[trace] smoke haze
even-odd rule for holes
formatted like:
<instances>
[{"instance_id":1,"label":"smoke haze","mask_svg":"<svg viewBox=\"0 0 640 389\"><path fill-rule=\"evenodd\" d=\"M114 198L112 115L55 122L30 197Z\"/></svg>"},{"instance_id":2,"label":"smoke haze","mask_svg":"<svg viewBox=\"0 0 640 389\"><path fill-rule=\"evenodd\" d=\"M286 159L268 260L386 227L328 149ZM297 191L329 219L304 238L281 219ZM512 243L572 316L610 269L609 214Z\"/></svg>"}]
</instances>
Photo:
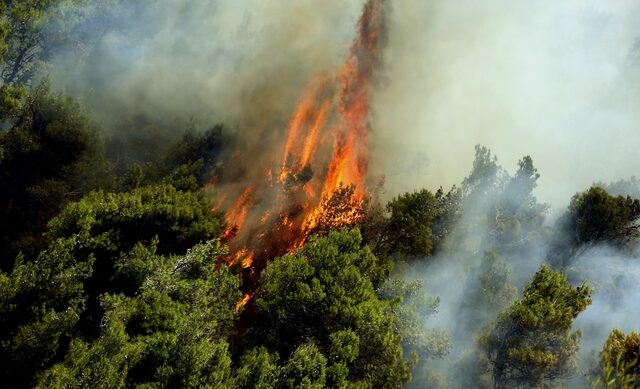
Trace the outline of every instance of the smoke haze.
<instances>
[{"instance_id":1,"label":"smoke haze","mask_svg":"<svg viewBox=\"0 0 640 389\"><path fill-rule=\"evenodd\" d=\"M541 172L539 196L556 207L563 207L571 195L600 179L613 180L631 176L640 158L634 147L639 141L636 87L640 66L635 45L640 34L636 21L640 13L640 4L634 1L481 1L408 0L391 3L383 70L374 99L372 167L375 174L385 174L390 195L421 187L435 188L458 182L471 162L473 146L481 143L494 151L507 167L529 153ZM362 4L343 0L270 2L251 0L230 2L169 0L148 5L126 0L88 28L97 44L79 60L77 55L61 54L52 69L54 81L90 105L101 124L118 134L131 122L151 126L160 138L168 138L188 126L206 128L219 121L251 138L280 141L293 107L314 73L336 69L346 54Z\"/></svg>"},{"instance_id":2,"label":"smoke haze","mask_svg":"<svg viewBox=\"0 0 640 389\"><path fill-rule=\"evenodd\" d=\"M350 43L361 5L346 1L301 1L273 2L246 0L234 2L169 0L150 4L126 0L86 27L96 46L78 56L78 51L60 53L52 67L53 79L60 87L77 96L91 108L100 124L117 137L137 137L126 130L134 123L162 139L172 139L186 127L207 128L218 122L240 132L243 138L264 143L274 138L281 138L296 101L313 75L320 71L332 70L342 61Z\"/></svg>"},{"instance_id":3,"label":"smoke haze","mask_svg":"<svg viewBox=\"0 0 640 389\"><path fill-rule=\"evenodd\" d=\"M385 86L377 95L374 128L381 141L377 147L389 152L372 155L391 155L384 166L388 171L388 188L394 193L420 187L448 186L459 181L470 165L474 144L483 144L499 155L504 165L511 168L522 155L531 155L541 174L538 196L556 207L563 207L571 195L599 179L612 180L636 174L635 168L640 161L636 148L640 140L637 84L639 65L635 46L640 30L636 21L640 13L640 3L633 1L434 1L397 1L393 6L384 74ZM416 165L399 156L409 156L424 163Z\"/></svg>"}]
</instances>

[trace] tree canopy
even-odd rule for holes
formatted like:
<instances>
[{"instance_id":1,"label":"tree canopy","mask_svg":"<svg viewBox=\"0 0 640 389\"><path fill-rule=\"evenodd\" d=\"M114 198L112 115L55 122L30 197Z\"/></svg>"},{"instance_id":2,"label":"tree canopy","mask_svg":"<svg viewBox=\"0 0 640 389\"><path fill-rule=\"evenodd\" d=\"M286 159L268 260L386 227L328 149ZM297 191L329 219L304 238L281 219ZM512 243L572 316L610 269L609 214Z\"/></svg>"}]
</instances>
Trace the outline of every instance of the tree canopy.
<instances>
[{"instance_id":1,"label":"tree canopy","mask_svg":"<svg viewBox=\"0 0 640 389\"><path fill-rule=\"evenodd\" d=\"M482 338L481 343L490 361L494 383L499 387L509 387L513 385L524 385L532 387L541 387L558 379L571 375L576 369L576 356L581 336L581 331L572 332L572 323L580 312L584 311L591 302L591 289L585 284L573 288L564 274L543 265L522 292L522 297L501 314L492 329Z\"/></svg>"}]
</instances>

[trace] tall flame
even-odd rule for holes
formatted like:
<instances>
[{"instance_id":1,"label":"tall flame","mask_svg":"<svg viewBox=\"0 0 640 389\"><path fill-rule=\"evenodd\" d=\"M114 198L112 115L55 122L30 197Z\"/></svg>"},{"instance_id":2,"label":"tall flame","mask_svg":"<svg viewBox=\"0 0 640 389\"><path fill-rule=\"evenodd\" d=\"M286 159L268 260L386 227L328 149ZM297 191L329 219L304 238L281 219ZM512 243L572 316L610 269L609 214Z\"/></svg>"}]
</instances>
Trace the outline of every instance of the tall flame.
<instances>
[{"instance_id":1,"label":"tall flame","mask_svg":"<svg viewBox=\"0 0 640 389\"><path fill-rule=\"evenodd\" d=\"M230 244L229 264L239 264L251 274L262 269L268 260L301 246L311 234L324 228L354 225L362 219L366 200L366 183L368 164L368 143L370 103L374 71L379 61L379 49L384 33L384 0L368 0L357 26L357 36L350 48L347 59L334 75L319 75L311 82L291 116L281 152L282 159L277 166L269 168L253 183L240 191L226 213L229 228L224 237ZM234 198L227 193L221 195Z\"/></svg>"}]
</instances>

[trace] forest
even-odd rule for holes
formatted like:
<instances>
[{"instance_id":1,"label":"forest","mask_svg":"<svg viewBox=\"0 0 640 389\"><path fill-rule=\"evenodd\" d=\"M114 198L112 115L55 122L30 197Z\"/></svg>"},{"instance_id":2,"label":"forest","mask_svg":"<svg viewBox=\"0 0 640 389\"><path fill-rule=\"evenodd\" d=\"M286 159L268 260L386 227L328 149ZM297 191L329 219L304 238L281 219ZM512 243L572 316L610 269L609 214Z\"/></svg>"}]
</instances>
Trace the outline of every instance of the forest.
<instances>
[{"instance_id":1,"label":"forest","mask_svg":"<svg viewBox=\"0 0 640 389\"><path fill-rule=\"evenodd\" d=\"M257 67L251 75L229 63L235 54L223 49L209 55L225 57L221 66L256 89L214 92L218 98L201 102L209 81L195 82L207 66L183 69L189 62L170 57L167 73L139 59L148 55L156 65L164 50L135 51L136 46L122 37L140 36L145 45L168 40L161 28L169 18L173 22L171 56L196 56L185 42L202 27L176 27L210 7L224 14L230 10L217 2L105 0L1 0L0 9L0 375L5 388L562 388L640 388L640 179L596 177L557 207L537 199L544 174L526 153L503 167L489 144L469 149L465 175L404 191L388 190L384 175L374 172L381 145L375 145L375 93L393 34L386 21L394 7L384 0L359 1L336 60L282 65L286 51L264 56L278 65ZM312 49L286 34L294 59ZM336 72L307 78L307 71L291 72L287 66L302 66L311 73L326 65ZM128 62L140 61L133 77L120 79ZM209 104L213 107L203 117L193 112ZM291 85L282 86L275 67ZM179 9L178 22L167 16Z\"/></svg>"}]
</instances>

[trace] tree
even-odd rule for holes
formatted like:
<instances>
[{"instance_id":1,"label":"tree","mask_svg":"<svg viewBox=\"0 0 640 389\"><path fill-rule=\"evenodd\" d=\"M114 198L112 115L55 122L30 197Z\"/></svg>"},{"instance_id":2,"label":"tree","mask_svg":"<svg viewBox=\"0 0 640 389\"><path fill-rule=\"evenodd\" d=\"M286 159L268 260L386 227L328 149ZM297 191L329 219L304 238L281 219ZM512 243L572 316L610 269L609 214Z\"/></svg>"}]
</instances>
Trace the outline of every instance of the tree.
<instances>
[{"instance_id":1,"label":"tree","mask_svg":"<svg viewBox=\"0 0 640 389\"><path fill-rule=\"evenodd\" d=\"M380 251L389 254L398 253L410 256L427 256L431 254L434 246L432 226L436 218L438 201L435 196L425 188L420 191L405 194L394 199L387 204L386 208L390 215L378 245Z\"/></svg>"},{"instance_id":2,"label":"tree","mask_svg":"<svg viewBox=\"0 0 640 389\"><path fill-rule=\"evenodd\" d=\"M119 312L148 311L149 317L163 314L160 308L171 307L171 301L135 298L139 291L152 277L181 270L180 276L198 275L214 269L213 265L220 250L209 250L206 264L191 259L183 264L157 254L173 254L219 233L222 227L220 218L211 212L207 199L203 193L182 193L169 186L154 186L116 194L93 192L77 202L71 203L49 224L49 247L38 256L36 261L27 261L19 257L11 274L0 273L2 291L0 324L4 331L0 338L3 377L13 377L17 386L30 386L38 372L63 358L72 335L82 334L84 344L77 339L71 345L71 349L88 360L79 364L78 369L96 358L107 358L100 349L112 350L112 343L120 340L111 337L120 334L116 328L99 342L89 345L90 340L101 336L100 326L111 308ZM209 275L205 281L189 281L193 288L187 298L205 302L216 294L206 295L211 288L222 288L221 284L209 284L213 279ZM177 293L187 292L184 282L175 281L171 297L176 299ZM217 316L218 322L221 317L233 315L234 309L226 307ZM112 305L105 304L104 293L113 294ZM183 349L195 356L201 352L196 349ZM157 297L153 288L144 297ZM225 326L228 333L231 320L227 319ZM194 345L200 336L193 335ZM158 241L158 236L165 240L163 244ZM197 314L192 305L188 310Z\"/></svg>"},{"instance_id":3,"label":"tree","mask_svg":"<svg viewBox=\"0 0 640 389\"><path fill-rule=\"evenodd\" d=\"M85 291L88 295L87 308L84 312L81 328L85 336L96 336L99 323L104 312L99 303L99 296L104 293L124 293L128 295L135 293L139 285L131 282L136 279L140 280L145 278L133 272L123 273L122 254L131 250L139 243L147 246L156 240L155 248L160 255L169 255L184 252L195 244L205 241L220 234L224 225L221 215L211 212L211 203L204 192L181 192L169 185L156 185L139 188L128 192L119 193L91 192L79 201L68 204L50 223L46 236L52 241L71 241L76 242L71 255L79 262L94 258L94 272L85 285ZM135 268L124 266L130 270Z\"/></svg>"},{"instance_id":4,"label":"tree","mask_svg":"<svg viewBox=\"0 0 640 389\"><path fill-rule=\"evenodd\" d=\"M362 208L362 216L358 223L365 238L365 242L371 246L376 254L382 257L387 257L394 254L408 256L429 256L441 245L452 230L460 215L460 205L461 191L454 187L447 193L440 187L435 195L426 189L401 195L388 202L384 208L376 201L368 201Z\"/></svg>"},{"instance_id":5,"label":"tree","mask_svg":"<svg viewBox=\"0 0 640 389\"><path fill-rule=\"evenodd\" d=\"M256 304L257 314L254 327L250 329L248 343L260 346L289 360L288 367L283 367L285 371L294 372L299 370L291 362L302 358L311 360L321 372L323 364L322 360L326 358L326 378L328 386L339 386L340 382L361 383L377 387L400 387L409 377L409 364L403 355L401 334L396 329L400 326L391 309L390 303L376 296L372 280L379 277L378 261L368 248L361 246L361 236L357 230L330 232L326 237L314 237L300 250L277 259L268 265L262 274L262 283L256 294ZM312 384L322 382L322 373L309 380ZM305 350L304 354L297 355L295 350ZM322 358L310 347L311 343L318 351ZM296 378L293 382L298 385L301 381Z\"/></svg>"},{"instance_id":6,"label":"tree","mask_svg":"<svg viewBox=\"0 0 640 389\"><path fill-rule=\"evenodd\" d=\"M138 242L149 243L156 235L159 239L158 250L160 254L173 254L183 252L195 244L222 233L224 222L221 215L211 211L211 201L203 191L193 192L184 192L176 190L173 186L160 184L138 188L128 192L112 193L97 191L89 193L79 201L68 204L49 224L47 235L52 240L77 236L87 248L104 251L108 256L115 257L122 251L128 251Z\"/></svg>"},{"instance_id":7,"label":"tree","mask_svg":"<svg viewBox=\"0 0 640 389\"><path fill-rule=\"evenodd\" d=\"M543 265L523 291L521 299L517 300L505 311L501 314L492 329L480 339L491 365L495 387L507 387L520 386L543 387L548 383L568 376L574 372L576 367L575 357L579 347L581 331L571 332L573 321L591 302L591 289L584 284L574 288L563 274Z\"/></svg>"},{"instance_id":8,"label":"tree","mask_svg":"<svg viewBox=\"0 0 640 389\"><path fill-rule=\"evenodd\" d=\"M435 198L437 202L436 215L432 228L434 239L434 249L438 249L442 247L445 240L451 233L460 219L462 211L462 191L454 185L447 193L441 186L435 193Z\"/></svg>"},{"instance_id":9,"label":"tree","mask_svg":"<svg viewBox=\"0 0 640 389\"><path fill-rule=\"evenodd\" d=\"M234 378L234 386L239 389L265 389L272 388L276 386L280 377L281 368L278 364L278 355L270 353L265 347L258 347L245 352L242 356L240 362L240 367L235 371Z\"/></svg>"},{"instance_id":10,"label":"tree","mask_svg":"<svg viewBox=\"0 0 640 389\"><path fill-rule=\"evenodd\" d=\"M161 176L169 175L178 168L182 166L188 166L199 162L199 167L194 173L198 186L200 187L208 182L212 176L218 173L220 163L226 149L228 148L232 141L230 136L222 125L219 124L204 132L188 131L177 141L169 147L161 163Z\"/></svg>"},{"instance_id":11,"label":"tree","mask_svg":"<svg viewBox=\"0 0 640 389\"><path fill-rule=\"evenodd\" d=\"M163 183L170 184L182 191L196 191L210 183L224 180L224 171L222 167L222 160L232 141L230 134L219 124L204 132L197 132L192 129L188 130L177 140L167 146L163 153L157 153L145 163L138 162L128 163L123 163L117 168L123 172L120 182L120 189L125 191L152 184ZM129 138L122 145L118 139L111 146L117 148L119 152L131 146ZM120 160L127 160L127 157Z\"/></svg>"},{"instance_id":12,"label":"tree","mask_svg":"<svg viewBox=\"0 0 640 389\"><path fill-rule=\"evenodd\" d=\"M638 227L635 223L640 216L640 200L619 196L615 197L610 195L603 189L599 187L593 187L585 192L575 195L572 199L568 211L563 220L564 226L572 241L577 245L605 240L614 243L621 244L636 235Z\"/></svg>"},{"instance_id":13,"label":"tree","mask_svg":"<svg viewBox=\"0 0 640 389\"><path fill-rule=\"evenodd\" d=\"M241 297L238 277L231 274L227 267L214 267L217 258L226 253L215 240L194 247L185 255L168 259L155 256L153 248L133 250L129 257L143 256L140 261L151 262L156 268L145 281L135 296L106 294L101 299L105 312L100 337L90 342L83 338L74 338L64 361L55 365L40 376L39 387L101 387L105 388L144 385L152 387L180 387L191 388L228 386L231 382L231 361L227 340L231 333L237 313L234 305Z\"/></svg>"},{"instance_id":14,"label":"tree","mask_svg":"<svg viewBox=\"0 0 640 389\"><path fill-rule=\"evenodd\" d=\"M46 224L67 202L78 199L86 192L99 186L105 186L110 167L103 157L100 137L76 102L62 95L52 93L46 83L29 94L27 103L23 106L10 129L0 133L0 148L2 152L0 164L0 230L2 237L0 244L0 254L3 258L0 268L10 270L12 264L7 261L21 250L34 257L43 246L40 234L44 231Z\"/></svg>"},{"instance_id":15,"label":"tree","mask_svg":"<svg viewBox=\"0 0 640 389\"><path fill-rule=\"evenodd\" d=\"M509 305L515 299L517 291L516 287L508 282L509 277L511 273L511 267L494 252L486 252L480 265L479 284L479 295L487 305L494 307L493 309L500 309Z\"/></svg>"},{"instance_id":16,"label":"tree","mask_svg":"<svg viewBox=\"0 0 640 389\"><path fill-rule=\"evenodd\" d=\"M481 196L492 190L495 186L500 185L504 175L504 171L497 163L497 157L491 153L489 149L480 145L475 145L475 156L471 173L462 181L462 189L464 197L477 196Z\"/></svg>"},{"instance_id":17,"label":"tree","mask_svg":"<svg viewBox=\"0 0 640 389\"><path fill-rule=\"evenodd\" d=\"M344 228L353 227L360 224L365 218L369 200L368 198L361 198L356 195L356 190L355 185L350 185L344 186L340 183L338 188L332 193L321 200L319 207L322 211L318 216L312 229L311 234L316 235L326 235L329 231Z\"/></svg>"},{"instance_id":18,"label":"tree","mask_svg":"<svg viewBox=\"0 0 640 389\"><path fill-rule=\"evenodd\" d=\"M289 389L303 388L308 389L321 389L325 387L326 379L326 370L327 360L317 347L312 344L302 344L293 352L283 369L281 381L281 387Z\"/></svg>"},{"instance_id":19,"label":"tree","mask_svg":"<svg viewBox=\"0 0 640 389\"><path fill-rule=\"evenodd\" d=\"M434 359L443 359L448 355L452 347L452 339L446 329L440 328L426 329L425 324L431 317L437 313L440 302L438 297L427 296L420 281L408 281L414 274L406 274L401 278L392 276L377 290L377 294L385 301L389 302L390 313L396 318L397 331L402 337L403 348L408 355L412 365L411 381L405 384L405 387L416 388L424 387L426 383L431 387L439 387L435 384L442 378L431 373L430 364Z\"/></svg>"},{"instance_id":20,"label":"tree","mask_svg":"<svg viewBox=\"0 0 640 389\"><path fill-rule=\"evenodd\" d=\"M464 318L459 325L455 326L454 338L472 340L466 346L461 342L465 348L454 365L454 373L450 376L457 386L486 388L491 386L490 363L483 351L478 349L475 339L482 336L492 322L496 320L498 313L509 307L517 297L517 288L510 282L511 266L494 251L487 251L483 255L479 265L473 268L468 279L464 284L464 294L456 316Z\"/></svg>"},{"instance_id":21,"label":"tree","mask_svg":"<svg viewBox=\"0 0 640 389\"><path fill-rule=\"evenodd\" d=\"M80 263L75 262L71 252L75 242L55 242L55 243L40 254L37 261L25 261L19 257L13 270L10 274L0 272L0 356L0 374L4 379L3 385L8 388L33 386L37 372L57 361L64 353L84 308L85 300L83 284L92 272L92 260Z\"/></svg>"},{"instance_id":22,"label":"tree","mask_svg":"<svg viewBox=\"0 0 640 389\"><path fill-rule=\"evenodd\" d=\"M464 331L478 334L484 326L496 319L498 313L505 309L514 301L517 296L517 288L508 281L511 274L511 266L496 253L492 251L487 251L484 254L480 264L474 272L472 277L466 285L465 297L462 304L461 309L467 315L468 319L464 327Z\"/></svg>"},{"instance_id":23,"label":"tree","mask_svg":"<svg viewBox=\"0 0 640 389\"><path fill-rule=\"evenodd\" d=\"M36 74L42 62L48 61L54 56L73 45L86 47L90 42L89 35L83 32L84 23L104 12L115 0L107 2L95 2L88 0L55 0L51 1L31 0L3 0L0 6L2 21L0 25L0 76L4 84L11 86L30 83Z\"/></svg>"},{"instance_id":24,"label":"tree","mask_svg":"<svg viewBox=\"0 0 640 389\"><path fill-rule=\"evenodd\" d=\"M503 245L517 244L529 240L541 231L548 205L544 204L539 204L532 191L537 187L537 181L540 176L530 156L524 156L518 163L518 168L514 176L506 180L500 198L495 206L496 234L497 241Z\"/></svg>"},{"instance_id":25,"label":"tree","mask_svg":"<svg viewBox=\"0 0 640 389\"><path fill-rule=\"evenodd\" d=\"M617 196L629 196L635 199L640 199L640 179L632 175L629 179L623 179L613 182L606 184L602 182L596 182L592 186L596 187L600 187L606 190L610 195Z\"/></svg>"},{"instance_id":26,"label":"tree","mask_svg":"<svg viewBox=\"0 0 640 389\"><path fill-rule=\"evenodd\" d=\"M613 329L603 346L600 356L600 368L601 380L597 383L606 388L613 388L628 389L640 387L640 367L638 364L640 361L640 335L635 332L625 334L617 329Z\"/></svg>"},{"instance_id":27,"label":"tree","mask_svg":"<svg viewBox=\"0 0 640 389\"><path fill-rule=\"evenodd\" d=\"M455 236L446 243L471 252L495 251L501 255L505 255L511 252L521 252L538 245L540 238L545 235L546 229L543 224L548 205L538 203L533 191L537 185L539 175L530 157L526 156L519 160L516 173L512 177L499 165L489 149L476 145L476 153L471 172L463 181L460 191L460 205L462 211L454 232Z\"/></svg>"}]
</instances>

